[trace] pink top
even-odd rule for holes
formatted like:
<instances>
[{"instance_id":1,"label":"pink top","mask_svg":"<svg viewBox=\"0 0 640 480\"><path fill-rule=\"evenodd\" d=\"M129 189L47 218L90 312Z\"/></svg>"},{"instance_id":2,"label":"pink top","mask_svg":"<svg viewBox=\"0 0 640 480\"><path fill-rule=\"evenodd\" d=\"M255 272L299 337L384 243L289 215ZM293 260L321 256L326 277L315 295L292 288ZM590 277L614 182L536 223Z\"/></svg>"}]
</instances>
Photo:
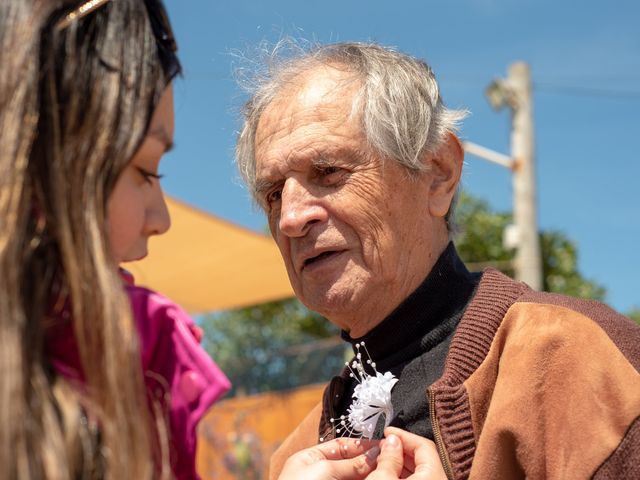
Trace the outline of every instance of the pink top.
<instances>
[{"instance_id":1,"label":"pink top","mask_svg":"<svg viewBox=\"0 0 640 480\"><path fill-rule=\"evenodd\" d=\"M202 337L202 331L183 309L165 297L148 289L133 285L131 277L125 274L126 290L131 302L133 314L140 335L142 363L147 391L149 398L159 400L167 407L171 436L171 465L177 480L198 479L195 466L196 444L196 426L209 407L231 388L229 380L199 344ZM66 378L77 380L82 378L78 353L70 323L66 323L66 328L53 329L47 343L47 349L55 369Z\"/></svg>"}]
</instances>

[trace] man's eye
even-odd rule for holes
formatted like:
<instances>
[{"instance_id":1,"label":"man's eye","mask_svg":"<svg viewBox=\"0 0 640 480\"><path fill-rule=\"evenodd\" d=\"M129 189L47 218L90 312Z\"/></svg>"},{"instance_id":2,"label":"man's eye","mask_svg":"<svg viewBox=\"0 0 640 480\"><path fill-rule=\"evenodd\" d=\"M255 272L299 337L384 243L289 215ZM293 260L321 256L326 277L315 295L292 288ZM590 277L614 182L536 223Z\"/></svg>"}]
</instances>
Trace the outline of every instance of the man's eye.
<instances>
[{"instance_id":1,"label":"man's eye","mask_svg":"<svg viewBox=\"0 0 640 480\"><path fill-rule=\"evenodd\" d=\"M270 205L276 202L280 201L282 193L282 189L277 189L268 193L266 197L266 202L269 206Z\"/></svg>"},{"instance_id":2,"label":"man's eye","mask_svg":"<svg viewBox=\"0 0 640 480\"><path fill-rule=\"evenodd\" d=\"M338 167L331 166L333 167L326 167L321 169L321 174L326 176L329 175L336 173L340 170L339 169Z\"/></svg>"},{"instance_id":3,"label":"man's eye","mask_svg":"<svg viewBox=\"0 0 640 480\"><path fill-rule=\"evenodd\" d=\"M338 183L341 179L343 175L344 171L342 168L333 166L328 166L326 167L322 167L317 169L317 175L319 180L322 185L332 185Z\"/></svg>"}]
</instances>

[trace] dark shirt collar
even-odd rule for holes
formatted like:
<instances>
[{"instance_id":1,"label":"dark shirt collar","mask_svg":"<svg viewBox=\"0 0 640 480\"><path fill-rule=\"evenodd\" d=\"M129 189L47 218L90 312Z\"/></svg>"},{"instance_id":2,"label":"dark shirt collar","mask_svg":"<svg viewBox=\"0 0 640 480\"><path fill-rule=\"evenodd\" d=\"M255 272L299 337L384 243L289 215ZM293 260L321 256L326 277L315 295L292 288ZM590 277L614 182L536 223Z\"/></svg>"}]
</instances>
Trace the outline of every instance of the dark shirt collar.
<instances>
[{"instance_id":1,"label":"dark shirt collar","mask_svg":"<svg viewBox=\"0 0 640 480\"><path fill-rule=\"evenodd\" d=\"M342 331L342 338L353 345L364 341L370 357L379 365L394 354L409 345L418 342L447 319L457 316L466 306L475 289L478 279L468 271L459 257L452 242L450 242L422 284L411 294L386 318L369 332L360 338L351 338L347 332Z\"/></svg>"}]
</instances>

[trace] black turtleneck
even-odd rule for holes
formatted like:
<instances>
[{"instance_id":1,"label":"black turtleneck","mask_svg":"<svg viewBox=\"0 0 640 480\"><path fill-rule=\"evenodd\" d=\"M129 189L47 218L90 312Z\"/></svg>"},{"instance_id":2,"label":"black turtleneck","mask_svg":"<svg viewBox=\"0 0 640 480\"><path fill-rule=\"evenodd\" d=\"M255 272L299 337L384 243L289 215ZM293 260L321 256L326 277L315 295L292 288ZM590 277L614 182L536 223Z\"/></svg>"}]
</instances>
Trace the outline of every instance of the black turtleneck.
<instances>
[{"instance_id":1,"label":"black turtleneck","mask_svg":"<svg viewBox=\"0 0 640 480\"><path fill-rule=\"evenodd\" d=\"M391 424L433 440L433 434L428 407L427 388L442 375L446 357L453 334L464 311L473 296L481 275L470 273L459 258L451 242L441 255L423 283L385 319L363 337L353 339L344 330L341 337L353 345L364 342L371 358L376 364L379 372L391 371L399 380L393 389L391 397L394 413ZM338 416L346 413L352 399L355 382L351 379L345 386L345 390L339 394L340 401L336 412ZM376 430L376 438L381 438L383 425L380 421Z\"/></svg>"}]
</instances>

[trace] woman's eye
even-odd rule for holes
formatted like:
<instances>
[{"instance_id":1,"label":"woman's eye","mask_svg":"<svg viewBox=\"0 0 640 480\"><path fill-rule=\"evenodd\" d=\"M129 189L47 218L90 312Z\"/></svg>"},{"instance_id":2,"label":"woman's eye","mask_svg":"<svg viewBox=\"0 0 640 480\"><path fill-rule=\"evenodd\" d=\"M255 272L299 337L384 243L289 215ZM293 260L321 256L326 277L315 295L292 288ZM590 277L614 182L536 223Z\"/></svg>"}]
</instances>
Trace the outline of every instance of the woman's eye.
<instances>
[{"instance_id":1,"label":"woman's eye","mask_svg":"<svg viewBox=\"0 0 640 480\"><path fill-rule=\"evenodd\" d=\"M136 167L138 171L146 182L150 184L153 184L153 180L159 181L163 176L163 175L152 172L149 171L140 167Z\"/></svg>"}]
</instances>

